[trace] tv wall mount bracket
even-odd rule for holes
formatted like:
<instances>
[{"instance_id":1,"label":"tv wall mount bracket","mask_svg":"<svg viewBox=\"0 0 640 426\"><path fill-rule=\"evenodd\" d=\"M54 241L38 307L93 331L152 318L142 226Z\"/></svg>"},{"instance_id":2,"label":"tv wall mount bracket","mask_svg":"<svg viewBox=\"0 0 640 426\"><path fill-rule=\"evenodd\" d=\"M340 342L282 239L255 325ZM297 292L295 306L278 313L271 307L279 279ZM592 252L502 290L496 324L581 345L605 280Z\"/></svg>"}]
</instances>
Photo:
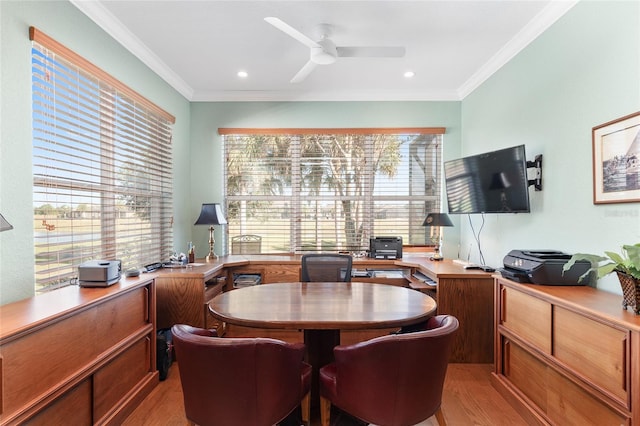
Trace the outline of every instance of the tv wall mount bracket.
<instances>
[{"instance_id":1,"label":"tv wall mount bracket","mask_svg":"<svg viewBox=\"0 0 640 426\"><path fill-rule=\"evenodd\" d=\"M542 159L543 157L541 153L540 155L535 156L534 161L527 161L526 166L527 164L527 169L535 169L535 177L532 179L528 179L528 185L530 186L534 185L535 191L542 191Z\"/></svg>"}]
</instances>

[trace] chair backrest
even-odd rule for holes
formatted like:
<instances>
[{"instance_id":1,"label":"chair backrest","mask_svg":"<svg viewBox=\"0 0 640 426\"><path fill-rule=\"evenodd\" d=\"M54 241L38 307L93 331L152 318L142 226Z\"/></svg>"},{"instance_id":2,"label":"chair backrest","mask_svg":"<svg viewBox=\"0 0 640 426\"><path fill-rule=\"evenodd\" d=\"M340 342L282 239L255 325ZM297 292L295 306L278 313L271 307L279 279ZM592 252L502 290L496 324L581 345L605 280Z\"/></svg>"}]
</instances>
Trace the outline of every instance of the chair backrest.
<instances>
[{"instance_id":1,"label":"chair backrest","mask_svg":"<svg viewBox=\"0 0 640 426\"><path fill-rule=\"evenodd\" d=\"M301 282L351 282L352 259L351 255L341 254L304 254L301 259Z\"/></svg>"},{"instance_id":2,"label":"chair backrest","mask_svg":"<svg viewBox=\"0 0 640 426\"><path fill-rule=\"evenodd\" d=\"M206 330L181 324L172 326L173 339L184 397L186 418L199 425L230 425L274 425L283 419L300 404L303 394L303 387L301 383L302 365L305 350L303 343L291 344L279 340L264 338L219 338Z\"/></svg>"},{"instance_id":3,"label":"chair backrest","mask_svg":"<svg viewBox=\"0 0 640 426\"><path fill-rule=\"evenodd\" d=\"M261 254L261 243L262 237L258 235L240 235L232 237L231 242L231 254Z\"/></svg>"},{"instance_id":4,"label":"chair backrest","mask_svg":"<svg viewBox=\"0 0 640 426\"><path fill-rule=\"evenodd\" d=\"M370 423L389 425L411 425L416 424L432 416L440 406L453 334L458 328L460 322L453 316L441 315L432 318L425 322L425 330L410 333L387 335L349 346L337 346L334 350L337 381L337 392L341 397L342 409Z\"/></svg>"}]
</instances>

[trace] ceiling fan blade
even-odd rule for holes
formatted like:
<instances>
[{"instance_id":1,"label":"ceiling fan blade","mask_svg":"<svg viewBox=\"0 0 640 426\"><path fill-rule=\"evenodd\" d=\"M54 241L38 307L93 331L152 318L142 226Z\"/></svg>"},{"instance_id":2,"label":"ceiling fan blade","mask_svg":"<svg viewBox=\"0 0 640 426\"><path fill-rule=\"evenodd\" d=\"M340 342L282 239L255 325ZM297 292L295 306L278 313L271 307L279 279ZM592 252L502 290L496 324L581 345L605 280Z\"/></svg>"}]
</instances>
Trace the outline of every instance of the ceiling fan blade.
<instances>
[{"instance_id":1,"label":"ceiling fan blade","mask_svg":"<svg viewBox=\"0 0 640 426\"><path fill-rule=\"evenodd\" d=\"M338 57L386 57L395 58L404 57L406 52L405 47L393 46L386 47L382 46L378 47L363 47L343 46L336 48L337 50Z\"/></svg>"},{"instance_id":2,"label":"ceiling fan blade","mask_svg":"<svg viewBox=\"0 0 640 426\"><path fill-rule=\"evenodd\" d=\"M310 60L298 71L298 73L289 81L292 83L298 83L303 81L313 70L317 65L317 64Z\"/></svg>"},{"instance_id":3,"label":"ceiling fan blade","mask_svg":"<svg viewBox=\"0 0 640 426\"><path fill-rule=\"evenodd\" d=\"M319 44L286 23L278 18L274 17L265 17L264 20L285 33L290 36L294 38L305 45L310 48L319 47Z\"/></svg>"}]
</instances>

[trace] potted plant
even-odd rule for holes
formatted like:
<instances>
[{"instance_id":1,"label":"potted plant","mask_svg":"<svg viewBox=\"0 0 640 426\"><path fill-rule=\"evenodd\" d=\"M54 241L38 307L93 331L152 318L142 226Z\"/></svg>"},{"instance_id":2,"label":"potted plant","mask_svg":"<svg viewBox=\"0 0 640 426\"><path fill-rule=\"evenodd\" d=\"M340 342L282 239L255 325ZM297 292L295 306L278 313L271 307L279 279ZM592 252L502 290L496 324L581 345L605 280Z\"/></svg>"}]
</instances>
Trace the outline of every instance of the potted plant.
<instances>
[{"instance_id":1,"label":"potted plant","mask_svg":"<svg viewBox=\"0 0 640 426\"><path fill-rule=\"evenodd\" d=\"M605 251L606 257L597 255L580 253L574 254L568 262L563 266L563 272L569 270L577 260L586 260L591 262L592 266L588 271L579 278L579 282L593 271L597 272L597 278L599 279L613 272L617 274L623 290L623 309L630 305L636 314L640 314L640 243L632 245L623 245L621 254L618 253Z\"/></svg>"}]
</instances>

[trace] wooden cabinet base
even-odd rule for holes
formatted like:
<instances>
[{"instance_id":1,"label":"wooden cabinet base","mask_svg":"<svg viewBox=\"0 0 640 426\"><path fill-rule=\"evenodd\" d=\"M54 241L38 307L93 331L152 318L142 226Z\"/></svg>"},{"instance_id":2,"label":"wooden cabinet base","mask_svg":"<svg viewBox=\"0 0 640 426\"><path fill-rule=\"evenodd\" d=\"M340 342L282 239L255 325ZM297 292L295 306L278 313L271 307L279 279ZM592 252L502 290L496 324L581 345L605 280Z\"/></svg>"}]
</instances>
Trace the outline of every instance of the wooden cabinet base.
<instances>
[{"instance_id":1,"label":"wooden cabinet base","mask_svg":"<svg viewBox=\"0 0 640 426\"><path fill-rule=\"evenodd\" d=\"M495 285L496 355L492 384L532 425L551 425L560 424L604 426L628 426L640 424L640 408L636 403L638 399L637 372L640 367L637 345L630 344L640 339L640 319L614 306L616 295L585 287L563 287L526 285L498 278Z\"/></svg>"},{"instance_id":2,"label":"wooden cabinet base","mask_svg":"<svg viewBox=\"0 0 640 426\"><path fill-rule=\"evenodd\" d=\"M0 345L2 349L0 360L0 425L22 424L119 425L159 382L155 364L155 288L152 279L141 279L107 288L87 288L69 287L2 307Z\"/></svg>"}]
</instances>

